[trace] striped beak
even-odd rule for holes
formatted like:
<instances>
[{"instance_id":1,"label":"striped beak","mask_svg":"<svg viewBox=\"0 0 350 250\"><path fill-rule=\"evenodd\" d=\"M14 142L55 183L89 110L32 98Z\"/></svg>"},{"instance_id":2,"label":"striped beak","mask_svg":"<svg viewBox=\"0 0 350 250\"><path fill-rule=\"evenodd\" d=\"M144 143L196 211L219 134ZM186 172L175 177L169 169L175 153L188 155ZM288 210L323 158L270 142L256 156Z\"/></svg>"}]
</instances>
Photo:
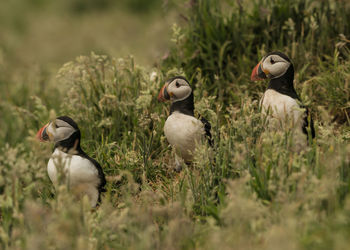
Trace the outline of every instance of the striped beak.
<instances>
[{"instance_id":1,"label":"striped beak","mask_svg":"<svg viewBox=\"0 0 350 250\"><path fill-rule=\"evenodd\" d=\"M251 80L253 81L262 80L267 78L267 76L263 70L261 64L261 62L259 62L254 68L251 75Z\"/></svg>"},{"instance_id":2,"label":"striped beak","mask_svg":"<svg viewBox=\"0 0 350 250\"><path fill-rule=\"evenodd\" d=\"M47 124L40 129L37 133L36 138L40 141L42 142L49 141L49 136L47 132L47 128L49 125L49 123Z\"/></svg>"},{"instance_id":3,"label":"striped beak","mask_svg":"<svg viewBox=\"0 0 350 250\"><path fill-rule=\"evenodd\" d=\"M162 88L159 93L158 97L158 101L160 102L164 102L168 100L170 100L170 96L168 92L167 93L167 89L168 83L166 83Z\"/></svg>"}]
</instances>

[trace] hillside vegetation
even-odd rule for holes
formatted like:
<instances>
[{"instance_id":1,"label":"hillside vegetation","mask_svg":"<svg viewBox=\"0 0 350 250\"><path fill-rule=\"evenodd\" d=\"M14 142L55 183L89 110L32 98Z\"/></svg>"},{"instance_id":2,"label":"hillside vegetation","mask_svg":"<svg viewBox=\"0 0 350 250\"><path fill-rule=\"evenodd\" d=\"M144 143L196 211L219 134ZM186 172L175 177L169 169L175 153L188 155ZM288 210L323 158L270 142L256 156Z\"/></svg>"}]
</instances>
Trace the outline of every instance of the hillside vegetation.
<instances>
[{"instance_id":1,"label":"hillside vegetation","mask_svg":"<svg viewBox=\"0 0 350 250\"><path fill-rule=\"evenodd\" d=\"M80 55L66 54L75 58L65 63L56 71L43 60L36 71L24 61L17 65L22 71L15 70L17 51L5 47L9 40L0 40L0 177L0 248L7 249L293 249L347 249L350 242L350 5L347 1L325 0L268 1L260 0L221 1L207 0L195 0L183 2L153 0L155 7L141 6L140 1L134 0L126 6L134 18L143 15L138 8L154 8L163 14L174 12L181 16L176 24L166 28L173 33L167 44L169 51L166 56L157 55L151 61L146 55L140 64L133 56L116 57L114 50L97 51ZM304 103L310 107L315 123L316 137L302 153L294 152L292 137L287 133L266 131L257 103L268 83L250 81L250 72L264 54L273 50L280 50L289 55L296 69L295 86ZM46 167L53 145L39 143L35 138L36 131L48 121L59 115L69 115L77 122L82 133L82 148L100 163L107 177L107 189L100 207L92 211L87 200L75 201L63 183L55 190L47 176ZM197 148L194 163L179 173L174 171L174 155L163 134L163 126L169 112L169 105L159 104L156 97L165 80L177 74L186 75L194 89L196 115L201 114L211 122L215 149L209 150L205 145ZM103 0L101 6L89 1L74 0L71 6L67 0L61 7L72 11L69 15L88 15L89 11L112 12L113 1ZM52 9L45 1L30 1L35 8ZM15 22L0 27L14 29Z\"/></svg>"}]
</instances>

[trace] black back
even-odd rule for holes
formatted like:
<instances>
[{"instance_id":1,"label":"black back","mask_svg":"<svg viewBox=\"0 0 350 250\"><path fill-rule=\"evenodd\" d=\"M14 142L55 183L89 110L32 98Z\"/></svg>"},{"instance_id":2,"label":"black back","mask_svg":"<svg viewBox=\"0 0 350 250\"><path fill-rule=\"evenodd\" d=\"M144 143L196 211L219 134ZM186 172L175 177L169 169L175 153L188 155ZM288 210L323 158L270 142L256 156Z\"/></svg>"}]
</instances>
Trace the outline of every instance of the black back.
<instances>
[{"instance_id":1,"label":"black back","mask_svg":"<svg viewBox=\"0 0 350 250\"><path fill-rule=\"evenodd\" d=\"M306 109L305 110L304 123L302 128L304 133L309 137L309 132L308 134L307 128L310 128L311 138L315 138L315 132L313 119L309 111L308 107L302 105L301 107ZM310 120L310 125L309 122L309 118Z\"/></svg>"},{"instance_id":2,"label":"black back","mask_svg":"<svg viewBox=\"0 0 350 250\"><path fill-rule=\"evenodd\" d=\"M206 137L208 141L208 144L211 146L209 147L213 147L213 141L211 133L211 126L210 122L203 117L199 116L201 117L199 117L204 126L205 132Z\"/></svg>"}]
</instances>

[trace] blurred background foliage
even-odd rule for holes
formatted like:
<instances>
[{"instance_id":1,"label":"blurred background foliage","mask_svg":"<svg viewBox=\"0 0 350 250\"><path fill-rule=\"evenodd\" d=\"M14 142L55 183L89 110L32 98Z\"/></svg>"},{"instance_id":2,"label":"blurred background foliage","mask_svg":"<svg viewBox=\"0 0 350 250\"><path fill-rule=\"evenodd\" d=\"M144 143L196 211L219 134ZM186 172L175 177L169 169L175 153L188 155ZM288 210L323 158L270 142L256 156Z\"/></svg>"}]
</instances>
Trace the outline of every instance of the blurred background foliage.
<instances>
[{"instance_id":1,"label":"blurred background foliage","mask_svg":"<svg viewBox=\"0 0 350 250\"><path fill-rule=\"evenodd\" d=\"M350 31L350 2L334 0L270 0L193 0L189 1L151 0L95 1L91 0L31 1L9 0L0 3L0 248L17 249L196 249L282 249L328 249L347 249L349 244L350 212L349 198L350 184L350 118L350 59L349 55ZM65 113L76 120L82 132L82 148L102 165L108 179L107 192L99 209L91 211L86 201L75 202L64 185L55 190L47 177L46 166L52 146L39 144L34 138L36 131L50 119ZM265 132L264 123L259 114L258 101L266 86L266 82L251 82L249 78L252 69L265 53L277 49L288 54L296 67L295 86L304 103L310 107L314 116L317 137L307 149L300 153L293 151L293 142L287 132ZM165 79L178 74L186 75L194 89L196 115L201 114L211 122L215 147L209 154L206 146L198 147L193 165L178 174L173 171L173 154L164 137L163 128L169 107L156 101L157 94Z\"/></svg>"},{"instance_id":2,"label":"blurred background foliage","mask_svg":"<svg viewBox=\"0 0 350 250\"><path fill-rule=\"evenodd\" d=\"M171 24L178 18L171 3L166 3L160 0L140 1L136 0L115 2L107 0L97 1L90 0L86 1L77 0L71 1L46 1L36 0L30 1L13 0L0 2L0 96L1 102L0 111L3 118L0 122L0 137L2 146L5 142L12 143L21 141L26 134L32 119L24 123L16 122L9 124L5 120L16 120L12 104L16 107L25 107L32 111L33 105L30 96L38 95L48 109L59 107L62 101L59 97L68 89L55 80L55 75L62 64L73 59L79 55L88 54L92 51L111 55L117 58L133 54L137 61L152 67L157 58L162 57L170 44Z\"/></svg>"}]
</instances>

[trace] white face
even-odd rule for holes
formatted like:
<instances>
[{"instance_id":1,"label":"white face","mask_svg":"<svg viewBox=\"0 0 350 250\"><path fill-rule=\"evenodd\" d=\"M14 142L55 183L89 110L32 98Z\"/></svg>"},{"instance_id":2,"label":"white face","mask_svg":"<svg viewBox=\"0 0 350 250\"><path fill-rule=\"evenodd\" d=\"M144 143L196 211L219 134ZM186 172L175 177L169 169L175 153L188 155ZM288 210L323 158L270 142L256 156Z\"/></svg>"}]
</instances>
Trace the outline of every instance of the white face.
<instances>
[{"instance_id":1,"label":"white face","mask_svg":"<svg viewBox=\"0 0 350 250\"><path fill-rule=\"evenodd\" d=\"M57 142L62 141L69 138L76 130L75 128L74 128L68 123L62 120L58 119L57 118L54 122L50 122L46 129L46 133L48 134L49 138L50 141Z\"/></svg>"},{"instance_id":2,"label":"white face","mask_svg":"<svg viewBox=\"0 0 350 250\"><path fill-rule=\"evenodd\" d=\"M274 78L278 78L285 74L291 63L286 60L278 55L276 55L272 54L263 59L263 60L261 64L261 68L268 78L272 79Z\"/></svg>"},{"instance_id":3,"label":"white face","mask_svg":"<svg viewBox=\"0 0 350 250\"><path fill-rule=\"evenodd\" d=\"M169 83L167 87L167 91L170 96L171 101L173 101L174 102L183 100L190 96L192 90L190 86L187 81L181 78L176 78Z\"/></svg>"}]
</instances>

